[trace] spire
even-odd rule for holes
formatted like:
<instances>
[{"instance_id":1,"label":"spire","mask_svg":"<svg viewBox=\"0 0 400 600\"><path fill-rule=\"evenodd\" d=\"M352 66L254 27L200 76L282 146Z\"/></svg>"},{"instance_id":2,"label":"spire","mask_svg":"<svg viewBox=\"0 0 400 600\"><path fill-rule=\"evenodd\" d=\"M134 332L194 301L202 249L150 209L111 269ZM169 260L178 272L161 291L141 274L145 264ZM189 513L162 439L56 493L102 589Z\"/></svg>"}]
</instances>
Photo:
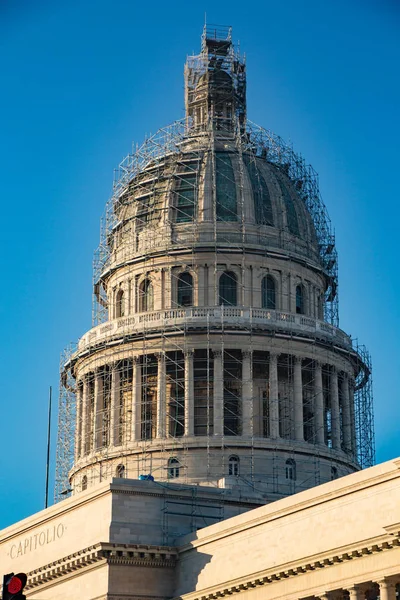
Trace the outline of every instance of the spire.
<instances>
[{"instance_id":1,"label":"spire","mask_svg":"<svg viewBox=\"0 0 400 600\"><path fill-rule=\"evenodd\" d=\"M231 28L209 25L205 25L203 31L201 53L195 56L188 57L185 67L185 95L186 115L191 133L195 134L211 130L222 137L234 134L237 128L244 130L246 119L246 74L244 61L236 51L231 39Z\"/></svg>"}]
</instances>

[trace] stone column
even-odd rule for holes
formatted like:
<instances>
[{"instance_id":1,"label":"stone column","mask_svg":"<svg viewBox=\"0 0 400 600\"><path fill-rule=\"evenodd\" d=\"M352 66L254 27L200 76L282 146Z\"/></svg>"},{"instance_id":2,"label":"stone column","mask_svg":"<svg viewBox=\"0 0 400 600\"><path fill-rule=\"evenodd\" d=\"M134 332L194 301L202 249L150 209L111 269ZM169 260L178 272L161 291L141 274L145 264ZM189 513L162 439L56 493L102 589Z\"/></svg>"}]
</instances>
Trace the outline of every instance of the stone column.
<instances>
[{"instance_id":1,"label":"stone column","mask_svg":"<svg viewBox=\"0 0 400 600\"><path fill-rule=\"evenodd\" d=\"M269 402L270 424L270 438L276 439L280 437L279 428L279 402L278 379L278 367L277 369L278 354L270 352L269 369Z\"/></svg>"},{"instance_id":2,"label":"stone column","mask_svg":"<svg viewBox=\"0 0 400 600\"><path fill-rule=\"evenodd\" d=\"M303 395L302 378L302 358L297 356L294 359L294 424L295 440L304 441Z\"/></svg>"},{"instance_id":3,"label":"stone column","mask_svg":"<svg viewBox=\"0 0 400 600\"><path fill-rule=\"evenodd\" d=\"M341 450L340 427L340 414L339 401L338 380L338 376L336 368L332 365L330 376L330 388L331 410L331 417L332 429L331 433L332 439L332 447L337 450Z\"/></svg>"},{"instance_id":4,"label":"stone column","mask_svg":"<svg viewBox=\"0 0 400 600\"><path fill-rule=\"evenodd\" d=\"M132 420L131 431L132 441L137 441L141 439L141 371L140 356L134 356L132 363L132 404L131 408Z\"/></svg>"},{"instance_id":5,"label":"stone column","mask_svg":"<svg viewBox=\"0 0 400 600\"><path fill-rule=\"evenodd\" d=\"M346 589L349 593L349 599L352 600L365 600L365 594L363 590L360 586L355 585Z\"/></svg>"},{"instance_id":6,"label":"stone column","mask_svg":"<svg viewBox=\"0 0 400 600\"><path fill-rule=\"evenodd\" d=\"M83 379L82 402L82 416L81 439L81 456L85 456L87 452L87 439L88 433L87 429L88 399L89 394L88 393L88 388L89 384L87 376L84 376Z\"/></svg>"},{"instance_id":7,"label":"stone column","mask_svg":"<svg viewBox=\"0 0 400 600\"><path fill-rule=\"evenodd\" d=\"M75 442L75 463L79 459L81 455L82 439L82 404L83 386L77 383L76 404L76 419Z\"/></svg>"},{"instance_id":8,"label":"stone column","mask_svg":"<svg viewBox=\"0 0 400 600\"><path fill-rule=\"evenodd\" d=\"M224 427L224 388L223 365L223 353L220 349L213 352L214 358L214 376L213 397L214 409L213 413L214 417L214 421L213 425L214 435L223 435Z\"/></svg>"},{"instance_id":9,"label":"stone column","mask_svg":"<svg viewBox=\"0 0 400 600\"><path fill-rule=\"evenodd\" d=\"M249 351L244 351L242 354L242 435L250 437L253 433L253 421L252 406L253 401L252 362L253 354Z\"/></svg>"},{"instance_id":10,"label":"stone column","mask_svg":"<svg viewBox=\"0 0 400 600\"><path fill-rule=\"evenodd\" d=\"M351 446L353 455L356 455L357 448L356 435L355 415L354 404L354 392L355 382L353 376L349 380L349 406L350 410L351 432Z\"/></svg>"},{"instance_id":11,"label":"stone column","mask_svg":"<svg viewBox=\"0 0 400 600\"><path fill-rule=\"evenodd\" d=\"M118 367L118 363L114 363L112 367L111 374L111 396L110 419L110 445L114 446L118 445L119 441L118 437L119 429L119 415L120 393L120 375Z\"/></svg>"},{"instance_id":12,"label":"stone column","mask_svg":"<svg viewBox=\"0 0 400 600\"><path fill-rule=\"evenodd\" d=\"M197 272L197 302L194 298L194 304L198 306L206 306L205 295L205 271L207 267L199 266Z\"/></svg>"},{"instance_id":13,"label":"stone column","mask_svg":"<svg viewBox=\"0 0 400 600\"><path fill-rule=\"evenodd\" d=\"M351 452L351 419L350 414L349 393L348 376L345 372L343 378L341 382L342 400L343 427L343 438L344 448L345 452Z\"/></svg>"},{"instance_id":14,"label":"stone column","mask_svg":"<svg viewBox=\"0 0 400 600\"><path fill-rule=\"evenodd\" d=\"M379 586L380 594L380 600L396 600L396 591L395 587L396 587L394 582L385 579L378 582Z\"/></svg>"},{"instance_id":15,"label":"stone column","mask_svg":"<svg viewBox=\"0 0 400 600\"><path fill-rule=\"evenodd\" d=\"M186 351L184 354L184 409L185 427L184 436L194 436L194 351Z\"/></svg>"},{"instance_id":16,"label":"stone column","mask_svg":"<svg viewBox=\"0 0 400 600\"><path fill-rule=\"evenodd\" d=\"M94 450L99 449L102 445L101 439L102 437L102 426L103 404L103 378L102 373L99 369L95 372L94 391L94 411L93 417L94 421L93 426L93 430Z\"/></svg>"},{"instance_id":17,"label":"stone column","mask_svg":"<svg viewBox=\"0 0 400 600\"><path fill-rule=\"evenodd\" d=\"M163 352L157 355L158 362L157 385L157 417L156 438L162 438L166 436L166 370L165 353Z\"/></svg>"},{"instance_id":18,"label":"stone column","mask_svg":"<svg viewBox=\"0 0 400 600\"><path fill-rule=\"evenodd\" d=\"M320 444L324 444L325 442L324 403L323 393L322 376L322 365L316 360L315 365L314 378L315 376L314 385L314 394L315 402L314 400L315 425L316 441Z\"/></svg>"}]
</instances>

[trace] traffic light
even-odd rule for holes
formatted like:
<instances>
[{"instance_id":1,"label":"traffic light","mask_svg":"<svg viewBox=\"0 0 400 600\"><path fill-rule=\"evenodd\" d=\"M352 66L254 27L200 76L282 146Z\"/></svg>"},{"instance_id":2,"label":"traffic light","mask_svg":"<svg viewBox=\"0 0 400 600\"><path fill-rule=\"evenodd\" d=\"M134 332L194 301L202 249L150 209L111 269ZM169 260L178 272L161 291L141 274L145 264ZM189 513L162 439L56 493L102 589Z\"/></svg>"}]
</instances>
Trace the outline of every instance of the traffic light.
<instances>
[{"instance_id":1,"label":"traffic light","mask_svg":"<svg viewBox=\"0 0 400 600\"><path fill-rule=\"evenodd\" d=\"M24 573L19 573L15 575L12 573L3 576L3 587L2 600L26 600L26 596L23 594L23 590L26 584L27 580L27 575Z\"/></svg>"}]
</instances>

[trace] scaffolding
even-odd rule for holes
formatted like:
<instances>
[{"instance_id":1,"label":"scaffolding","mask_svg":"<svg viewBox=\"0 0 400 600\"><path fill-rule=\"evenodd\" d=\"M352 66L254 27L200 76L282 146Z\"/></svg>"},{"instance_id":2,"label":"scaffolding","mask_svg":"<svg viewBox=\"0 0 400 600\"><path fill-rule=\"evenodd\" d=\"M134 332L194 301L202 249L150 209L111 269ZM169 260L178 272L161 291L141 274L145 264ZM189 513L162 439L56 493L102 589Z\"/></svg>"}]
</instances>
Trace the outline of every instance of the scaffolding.
<instances>
[{"instance_id":1,"label":"scaffolding","mask_svg":"<svg viewBox=\"0 0 400 600\"><path fill-rule=\"evenodd\" d=\"M100 242L93 261L93 329L62 355L55 493L56 502L71 493L70 472L81 456L91 455L95 481L121 476L151 475L163 481L193 481L192 457L196 449L189 436L197 436L197 444L205 448L204 484L239 487L277 498L321 483L321 465L332 450L331 477L342 459L333 451L334 431L331 391L336 374L328 365L335 354L345 355L355 372L352 450L346 459L353 469L374 464L374 446L371 365L368 353L339 329L338 263L333 230L319 191L318 178L311 166L277 135L246 120L244 62L232 47L230 29L208 27L204 30L201 55L189 58L185 71L187 117L159 130L128 155L115 171L113 191L101 220ZM326 282L320 307L309 295L313 315L297 314L289 309L256 307L252 301L254 285L246 275L254 248L263 248L260 270L267 275L277 254L283 250L289 274L281 276L280 303L290 307L290 271L299 267L317 269ZM313 453L302 466L294 436L295 355L301 343L307 344L308 359L302 362L304 426L304 438ZM274 185L285 202L289 222L271 235L272 214L265 203L258 225L250 224L246 216L250 184L252 196L265 199ZM271 383L266 374L271 360L260 348L261 335L266 345L283 344L286 350L278 355L276 370L281 385L274 405ZM184 430L189 395L184 381L193 353L194 432ZM311 220L297 213L292 224L308 234L301 236L287 235L294 196ZM205 189L211 199L206 227L198 221L197 204ZM214 254L201 278L196 274L196 293L191 275L197 267L200 250ZM127 288L108 289L110 277L123 268ZM77 360L90 366L85 389L76 379ZM271 471L266 477L257 471L261 454L269 452ZM150 277L141 281L136 264L140 258L144 274L160 273L157 285ZM316 387L323 399L324 411L321 421L316 413ZM281 442L274 447L265 445L273 427ZM215 416L215 389L220 390L222 414ZM342 419L344 407L344 391L338 391ZM96 357L107 347L107 365ZM265 183L267 170L273 169L274 182ZM137 410L131 409L135 392L140 400ZM178 249L184 257L182 266L175 263ZM204 89L215 101L204 105ZM230 339L244 339L242 351ZM165 507L165 528L171 507ZM222 269L226 282L217 284ZM132 347L141 358L132 359ZM117 396L112 384L118 378ZM159 386L161 372L166 387ZM129 459L135 455L134 471ZM242 360L247 351L252 360ZM224 194L223 207L218 195ZM220 376L220 388L214 386Z\"/></svg>"}]
</instances>

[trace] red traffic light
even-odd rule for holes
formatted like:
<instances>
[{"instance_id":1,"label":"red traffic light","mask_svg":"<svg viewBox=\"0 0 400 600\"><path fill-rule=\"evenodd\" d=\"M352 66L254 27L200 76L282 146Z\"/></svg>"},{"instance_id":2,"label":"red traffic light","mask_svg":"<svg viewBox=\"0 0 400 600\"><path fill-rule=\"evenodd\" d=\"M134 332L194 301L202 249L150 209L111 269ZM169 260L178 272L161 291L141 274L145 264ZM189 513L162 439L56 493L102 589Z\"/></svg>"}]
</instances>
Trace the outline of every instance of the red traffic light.
<instances>
[{"instance_id":1,"label":"red traffic light","mask_svg":"<svg viewBox=\"0 0 400 600\"><path fill-rule=\"evenodd\" d=\"M25 598L22 592L27 582L27 575L24 573L19 573L14 576L14 572L4 576L3 581L3 600L11 600L12 597L16 600Z\"/></svg>"},{"instance_id":2,"label":"red traffic light","mask_svg":"<svg viewBox=\"0 0 400 600\"><path fill-rule=\"evenodd\" d=\"M11 580L9 582L7 586L7 591L10 593L15 594L21 591L25 585L21 579L20 576L13 576ZM26 580L26 575L25 578Z\"/></svg>"}]
</instances>

